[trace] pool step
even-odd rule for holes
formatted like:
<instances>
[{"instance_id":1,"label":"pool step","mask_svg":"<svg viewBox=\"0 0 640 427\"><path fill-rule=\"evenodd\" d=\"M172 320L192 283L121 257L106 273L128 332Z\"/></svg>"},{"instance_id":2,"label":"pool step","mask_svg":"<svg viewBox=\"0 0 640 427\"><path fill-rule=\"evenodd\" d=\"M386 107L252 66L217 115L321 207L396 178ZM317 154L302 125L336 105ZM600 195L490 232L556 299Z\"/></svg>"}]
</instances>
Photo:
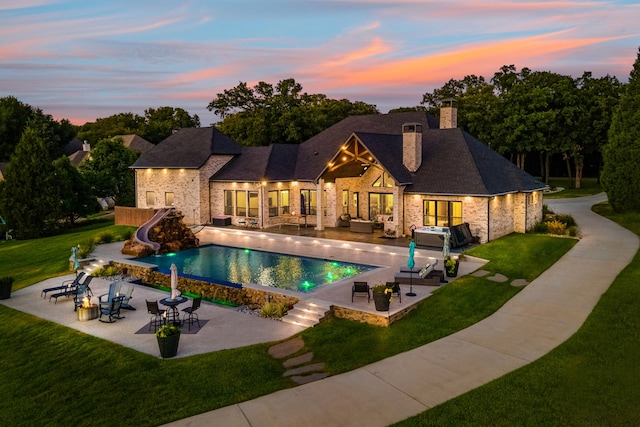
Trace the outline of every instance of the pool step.
<instances>
[{"instance_id":1,"label":"pool step","mask_svg":"<svg viewBox=\"0 0 640 427\"><path fill-rule=\"evenodd\" d=\"M326 303L313 300L300 300L294 307L293 309L288 311L287 315L282 318L283 322L299 325L305 327L310 327L314 326L320 322L330 310L330 305Z\"/></svg>"}]
</instances>

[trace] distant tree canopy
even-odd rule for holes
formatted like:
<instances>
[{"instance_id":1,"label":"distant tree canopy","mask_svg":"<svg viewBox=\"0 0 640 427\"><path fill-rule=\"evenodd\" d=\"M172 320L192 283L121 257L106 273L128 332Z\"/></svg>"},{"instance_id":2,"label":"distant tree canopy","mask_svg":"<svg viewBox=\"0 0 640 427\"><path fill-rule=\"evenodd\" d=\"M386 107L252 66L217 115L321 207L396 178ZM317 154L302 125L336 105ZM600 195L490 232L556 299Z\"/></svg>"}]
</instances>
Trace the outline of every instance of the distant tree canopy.
<instances>
[{"instance_id":1,"label":"distant tree canopy","mask_svg":"<svg viewBox=\"0 0 640 427\"><path fill-rule=\"evenodd\" d=\"M607 139L606 132L609 127L613 110L617 104L622 86L615 77L606 76L595 80L588 71L578 78L542 71L533 71L524 67L518 72L514 65L505 65L487 82L483 76L469 75L460 80L450 80L444 86L424 95L421 103L434 115L439 116L439 108L444 100L453 99L458 103L458 125L497 151L513 158L518 166L524 169L527 156L533 154L539 155L540 175L544 181L548 182L551 156L560 156L564 160L569 179L575 171L575 187L580 188L585 154L598 152Z\"/></svg>"},{"instance_id":2,"label":"distant tree canopy","mask_svg":"<svg viewBox=\"0 0 640 427\"><path fill-rule=\"evenodd\" d=\"M165 106L156 109L152 108L147 109L144 116L131 113L120 113L104 118L99 118L94 122L86 123L79 128L76 136L81 140L85 140L94 146L98 141L121 135L136 134L155 145L171 135L173 131L181 128L200 127L200 121L197 115L190 116L184 109Z\"/></svg>"},{"instance_id":3,"label":"distant tree canopy","mask_svg":"<svg viewBox=\"0 0 640 427\"><path fill-rule=\"evenodd\" d=\"M59 157L63 152L64 145L72 139L75 133L75 128L69 121L64 119L59 122L55 121L51 115L45 114L38 108L34 108L18 100L12 96L0 98L0 162L7 162L18 144L25 129L30 125L43 137L48 152L51 159Z\"/></svg>"},{"instance_id":4,"label":"distant tree canopy","mask_svg":"<svg viewBox=\"0 0 640 427\"><path fill-rule=\"evenodd\" d=\"M91 151L91 158L80 165L80 172L88 183L93 194L97 197L112 197L119 206L135 206L135 184L134 172L129 168L135 161L138 155L123 145L122 138L109 138L99 141Z\"/></svg>"},{"instance_id":5,"label":"distant tree canopy","mask_svg":"<svg viewBox=\"0 0 640 427\"><path fill-rule=\"evenodd\" d=\"M276 86L262 81L251 88L241 81L238 86L219 93L209 104L207 109L223 119L217 126L222 132L242 144L249 146L263 146L275 143L300 143L347 117L353 115L380 113L375 106L360 101L352 102L346 99L339 100L331 99L322 94L306 94L300 84L291 78L280 81Z\"/></svg>"},{"instance_id":6,"label":"distant tree canopy","mask_svg":"<svg viewBox=\"0 0 640 427\"><path fill-rule=\"evenodd\" d=\"M620 99L619 105L614 113L608 135L609 141L604 147L603 159L604 165L602 172L602 182L612 208L618 212L631 211L640 212L640 75L640 48L630 76L629 82Z\"/></svg>"}]
</instances>

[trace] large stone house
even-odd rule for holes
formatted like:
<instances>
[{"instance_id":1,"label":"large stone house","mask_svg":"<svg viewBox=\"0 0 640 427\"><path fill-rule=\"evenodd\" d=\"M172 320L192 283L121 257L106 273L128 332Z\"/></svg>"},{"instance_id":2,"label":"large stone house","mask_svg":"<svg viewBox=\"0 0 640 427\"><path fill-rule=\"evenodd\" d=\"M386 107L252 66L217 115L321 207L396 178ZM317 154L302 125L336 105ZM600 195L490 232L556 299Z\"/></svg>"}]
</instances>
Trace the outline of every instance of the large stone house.
<instances>
[{"instance_id":1,"label":"large stone house","mask_svg":"<svg viewBox=\"0 0 640 427\"><path fill-rule=\"evenodd\" d=\"M456 126L456 108L449 106L442 109L440 122L431 115L421 112L351 116L298 145L276 144L264 147L243 147L213 127L181 129L141 156L132 167L135 171L137 208L177 207L188 224L212 223L214 217L224 217L233 224L268 228L288 222L306 223L319 229L344 225L347 217L375 221L390 235L409 235L413 228L431 225L446 227L468 222L471 231L483 242L514 232L525 232L542 218L543 184Z\"/></svg>"}]
</instances>

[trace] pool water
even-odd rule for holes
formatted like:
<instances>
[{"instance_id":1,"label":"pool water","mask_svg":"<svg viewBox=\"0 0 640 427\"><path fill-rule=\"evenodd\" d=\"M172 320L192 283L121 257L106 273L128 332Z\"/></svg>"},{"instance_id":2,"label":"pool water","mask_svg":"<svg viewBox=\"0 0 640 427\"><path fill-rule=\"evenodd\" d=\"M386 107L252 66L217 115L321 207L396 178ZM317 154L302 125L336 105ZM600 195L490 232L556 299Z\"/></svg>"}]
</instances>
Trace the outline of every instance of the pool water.
<instances>
[{"instance_id":1,"label":"pool water","mask_svg":"<svg viewBox=\"0 0 640 427\"><path fill-rule=\"evenodd\" d=\"M166 254L137 259L136 261L157 265L160 272L169 274L171 264L175 264L179 274L208 280L216 283L244 285L250 283L301 292L309 292L321 286L352 277L375 268L375 266L288 255L263 251L237 248L217 245L208 245L202 247Z\"/></svg>"}]
</instances>

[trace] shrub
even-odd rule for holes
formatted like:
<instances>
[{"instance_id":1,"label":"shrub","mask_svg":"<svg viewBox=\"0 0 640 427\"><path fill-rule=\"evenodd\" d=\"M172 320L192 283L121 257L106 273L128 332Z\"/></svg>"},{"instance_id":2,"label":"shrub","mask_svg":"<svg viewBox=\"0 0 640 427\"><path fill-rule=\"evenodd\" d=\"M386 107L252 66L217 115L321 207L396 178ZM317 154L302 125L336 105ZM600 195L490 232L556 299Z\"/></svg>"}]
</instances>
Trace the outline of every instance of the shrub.
<instances>
[{"instance_id":1,"label":"shrub","mask_svg":"<svg viewBox=\"0 0 640 427\"><path fill-rule=\"evenodd\" d=\"M532 230L535 233L546 234L548 231L547 223L545 222L536 222Z\"/></svg>"},{"instance_id":2,"label":"shrub","mask_svg":"<svg viewBox=\"0 0 640 427\"><path fill-rule=\"evenodd\" d=\"M98 244L105 244L110 243L116 240L115 236L112 233L108 232L104 232L100 234L95 238L95 243Z\"/></svg>"},{"instance_id":3,"label":"shrub","mask_svg":"<svg viewBox=\"0 0 640 427\"><path fill-rule=\"evenodd\" d=\"M95 248L96 246L94 239L87 239L79 244L78 257L81 259L89 257Z\"/></svg>"},{"instance_id":4,"label":"shrub","mask_svg":"<svg viewBox=\"0 0 640 427\"><path fill-rule=\"evenodd\" d=\"M117 275L121 274L121 272L119 268L115 266L111 265L107 265L109 266L103 266L96 269L92 272L92 275L98 277L108 277Z\"/></svg>"},{"instance_id":5,"label":"shrub","mask_svg":"<svg viewBox=\"0 0 640 427\"><path fill-rule=\"evenodd\" d=\"M578 235L578 231L579 231L577 226L571 226L568 228L568 232L569 236L573 237L577 237Z\"/></svg>"},{"instance_id":6,"label":"shrub","mask_svg":"<svg viewBox=\"0 0 640 427\"><path fill-rule=\"evenodd\" d=\"M574 218L569 214L558 214L555 219L560 222L564 223L567 228L575 226L577 226L577 224Z\"/></svg>"},{"instance_id":7,"label":"shrub","mask_svg":"<svg viewBox=\"0 0 640 427\"><path fill-rule=\"evenodd\" d=\"M558 235L564 235L566 231L566 225L562 222L555 220L554 221L550 221L546 222L547 226L548 233Z\"/></svg>"},{"instance_id":8,"label":"shrub","mask_svg":"<svg viewBox=\"0 0 640 427\"><path fill-rule=\"evenodd\" d=\"M270 318L280 318L287 314L288 308L286 304L282 303L278 303L266 302L263 306L260 315L261 317Z\"/></svg>"}]
</instances>

